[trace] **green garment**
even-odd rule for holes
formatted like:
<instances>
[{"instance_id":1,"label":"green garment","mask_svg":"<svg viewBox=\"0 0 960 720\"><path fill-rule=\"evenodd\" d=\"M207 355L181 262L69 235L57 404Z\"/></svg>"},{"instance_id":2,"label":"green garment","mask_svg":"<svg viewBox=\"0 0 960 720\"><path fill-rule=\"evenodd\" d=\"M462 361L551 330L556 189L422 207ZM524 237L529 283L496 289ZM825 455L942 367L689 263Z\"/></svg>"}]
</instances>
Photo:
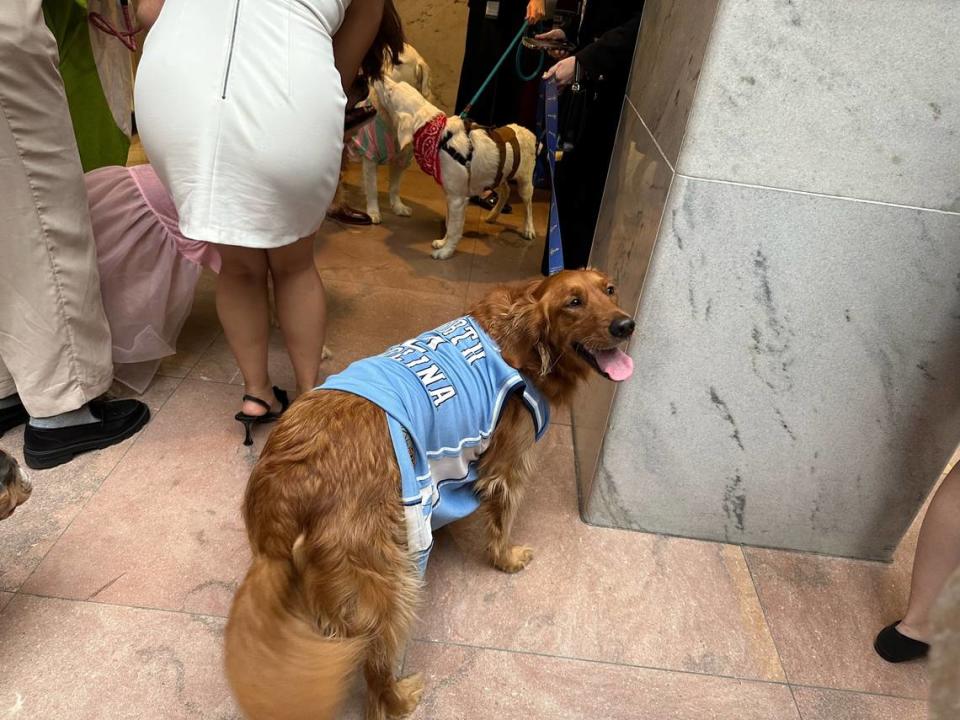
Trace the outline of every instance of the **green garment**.
<instances>
[{"instance_id":1,"label":"green garment","mask_svg":"<svg viewBox=\"0 0 960 720\"><path fill-rule=\"evenodd\" d=\"M86 0L42 0L45 21L56 39L60 56L59 67L63 80L84 172L110 165L126 165L130 141L115 123L102 88L91 46Z\"/></svg>"}]
</instances>

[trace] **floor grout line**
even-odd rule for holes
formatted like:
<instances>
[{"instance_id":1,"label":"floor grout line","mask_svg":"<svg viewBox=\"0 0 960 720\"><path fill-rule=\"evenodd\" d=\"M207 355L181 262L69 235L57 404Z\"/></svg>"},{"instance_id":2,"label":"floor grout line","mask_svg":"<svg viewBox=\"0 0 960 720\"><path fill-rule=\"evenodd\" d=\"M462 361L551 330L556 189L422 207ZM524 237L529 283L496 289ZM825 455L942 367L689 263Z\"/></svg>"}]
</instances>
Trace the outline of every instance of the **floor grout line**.
<instances>
[{"instance_id":1,"label":"floor grout line","mask_svg":"<svg viewBox=\"0 0 960 720\"><path fill-rule=\"evenodd\" d=\"M759 588L747 555L744 551L742 545L737 546L744 564L748 571L756 600L761 612L767 632L770 638L776 652L779 665L790 690L790 695L797 713L798 720L803 720L803 715L801 711L791 684L789 684L789 677L786 666L784 663L782 653L774 635Z\"/></svg>"},{"instance_id":2,"label":"floor grout line","mask_svg":"<svg viewBox=\"0 0 960 720\"><path fill-rule=\"evenodd\" d=\"M47 599L78 604L96 605L121 609L130 609L169 614L182 615L190 617L221 620L226 621L228 616L209 613L201 613L175 609L97 600L90 598L86 599L66 597L59 595L20 591L15 591L15 595L40 599Z\"/></svg>"},{"instance_id":3,"label":"floor grout line","mask_svg":"<svg viewBox=\"0 0 960 720\"><path fill-rule=\"evenodd\" d=\"M530 650L514 650L492 646L418 637L412 637L410 641L433 645L439 645L494 652L587 663L592 664L695 676L702 677L709 677L727 680L781 686L789 688L795 687L837 692L844 692L875 697L883 697L903 700L922 701L922 698L884 693L879 693L863 690L840 688L801 683L792 683L786 680L776 680L709 673L699 671L633 663L542 652Z\"/></svg>"}]
</instances>

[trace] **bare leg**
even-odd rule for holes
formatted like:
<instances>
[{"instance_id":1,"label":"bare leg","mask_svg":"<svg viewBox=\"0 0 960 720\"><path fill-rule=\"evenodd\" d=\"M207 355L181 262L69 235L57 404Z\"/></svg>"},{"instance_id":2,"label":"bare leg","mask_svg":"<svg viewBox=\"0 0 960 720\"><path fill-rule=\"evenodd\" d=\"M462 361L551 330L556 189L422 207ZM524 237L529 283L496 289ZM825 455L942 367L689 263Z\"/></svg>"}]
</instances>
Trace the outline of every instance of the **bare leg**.
<instances>
[{"instance_id":1,"label":"bare leg","mask_svg":"<svg viewBox=\"0 0 960 720\"><path fill-rule=\"evenodd\" d=\"M960 565L960 464L957 464L942 483L931 502L922 523L915 555L908 610L896 630L909 637L926 642L930 641L930 612L949 577Z\"/></svg>"},{"instance_id":2,"label":"bare leg","mask_svg":"<svg viewBox=\"0 0 960 720\"><path fill-rule=\"evenodd\" d=\"M267 253L262 250L225 245L217 245L222 261L222 267L218 278L216 300L218 314L227 340L243 376L245 393L270 402L274 401L267 367L269 328L269 309L267 291ZM267 411L256 403L244 402L243 411L251 415L263 415Z\"/></svg>"},{"instance_id":3,"label":"bare leg","mask_svg":"<svg viewBox=\"0 0 960 720\"><path fill-rule=\"evenodd\" d=\"M326 309L324 288L314 262L312 236L280 248L269 250L267 254L271 274L273 278L277 310L286 345L295 373L298 395L316 387L322 353L326 322Z\"/></svg>"}]
</instances>

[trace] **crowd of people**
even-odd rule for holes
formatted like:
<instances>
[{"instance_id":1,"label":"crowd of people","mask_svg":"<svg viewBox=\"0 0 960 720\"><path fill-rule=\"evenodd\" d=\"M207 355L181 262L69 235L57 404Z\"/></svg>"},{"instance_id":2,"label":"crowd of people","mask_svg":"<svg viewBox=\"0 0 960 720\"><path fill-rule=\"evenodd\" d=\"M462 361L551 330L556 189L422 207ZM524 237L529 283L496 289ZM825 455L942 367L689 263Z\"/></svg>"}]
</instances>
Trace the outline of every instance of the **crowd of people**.
<instances>
[{"instance_id":1,"label":"crowd of people","mask_svg":"<svg viewBox=\"0 0 960 720\"><path fill-rule=\"evenodd\" d=\"M403 49L402 25L391 0L303 0L297 3L176 0L140 0L137 18L149 31L134 87L137 126L152 165L129 169L114 158L126 152L115 126L82 137L84 160L95 164L99 147L108 161L85 176L69 94L60 71L61 51L47 24L74 22L70 13L45 13L42 0L0 2L0 222L6 237L0 271L0 434L24 423L24 458L31 468L49 468L128 438L149 422L148 406L135 399L103 399L115 378L142 393L163 356L173 352L202 266L218 272L216 309L245 384L236 419L246 427L276 419L291 401L287 391L272 385L267 362L269 328L268 279L272 279L278 316L300 394L317 386L326 316L323 285L314 263L312 238L333 201L341 177L345 113ZM570 48L553 50L545 76L566 89L561 108L565 152L555 182L567 268L587 265L643 5L642 0L591 0L566 7L560 0L558 22L538 28L537 38ZM934 496L920 533L907 614L878 634L875 649L886 661L897 662L925 655L930 637L929 612L948 577L960 564L960 469L954 468ZM467 106L524 21L535 26L545 17L544 0L470 0L466 48L456 111ZM537 80L524 82L508 62L469 112L476 121L495 125L518 121L536 127ZM99 107L91 122L109 124L110 113Z\"/></svg>"}]
</instances>

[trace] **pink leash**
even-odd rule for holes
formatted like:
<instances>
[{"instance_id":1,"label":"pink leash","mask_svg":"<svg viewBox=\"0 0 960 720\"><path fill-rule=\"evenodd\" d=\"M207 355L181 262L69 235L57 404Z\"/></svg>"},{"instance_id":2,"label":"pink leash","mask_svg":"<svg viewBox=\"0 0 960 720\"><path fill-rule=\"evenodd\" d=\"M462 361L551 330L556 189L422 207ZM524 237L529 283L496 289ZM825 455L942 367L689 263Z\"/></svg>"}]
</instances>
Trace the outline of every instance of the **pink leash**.
<instances>
[{"instance_id":1,"label":"pink leash","mask_svg":"<svg viewBox=\"0 0 960 720\"><path fill-rule=\"evenodd\" d=\"M128 0L120 0L121 7L125 28L125 30L120 30L116 28L100 13L92 12L88 15L89 22L97 29L104 33L117 38L126 48L132 52L136 51L138 47L136 39L136 36L143 28L134 28L130 13Z\"/></svg>"}]
</instances>

